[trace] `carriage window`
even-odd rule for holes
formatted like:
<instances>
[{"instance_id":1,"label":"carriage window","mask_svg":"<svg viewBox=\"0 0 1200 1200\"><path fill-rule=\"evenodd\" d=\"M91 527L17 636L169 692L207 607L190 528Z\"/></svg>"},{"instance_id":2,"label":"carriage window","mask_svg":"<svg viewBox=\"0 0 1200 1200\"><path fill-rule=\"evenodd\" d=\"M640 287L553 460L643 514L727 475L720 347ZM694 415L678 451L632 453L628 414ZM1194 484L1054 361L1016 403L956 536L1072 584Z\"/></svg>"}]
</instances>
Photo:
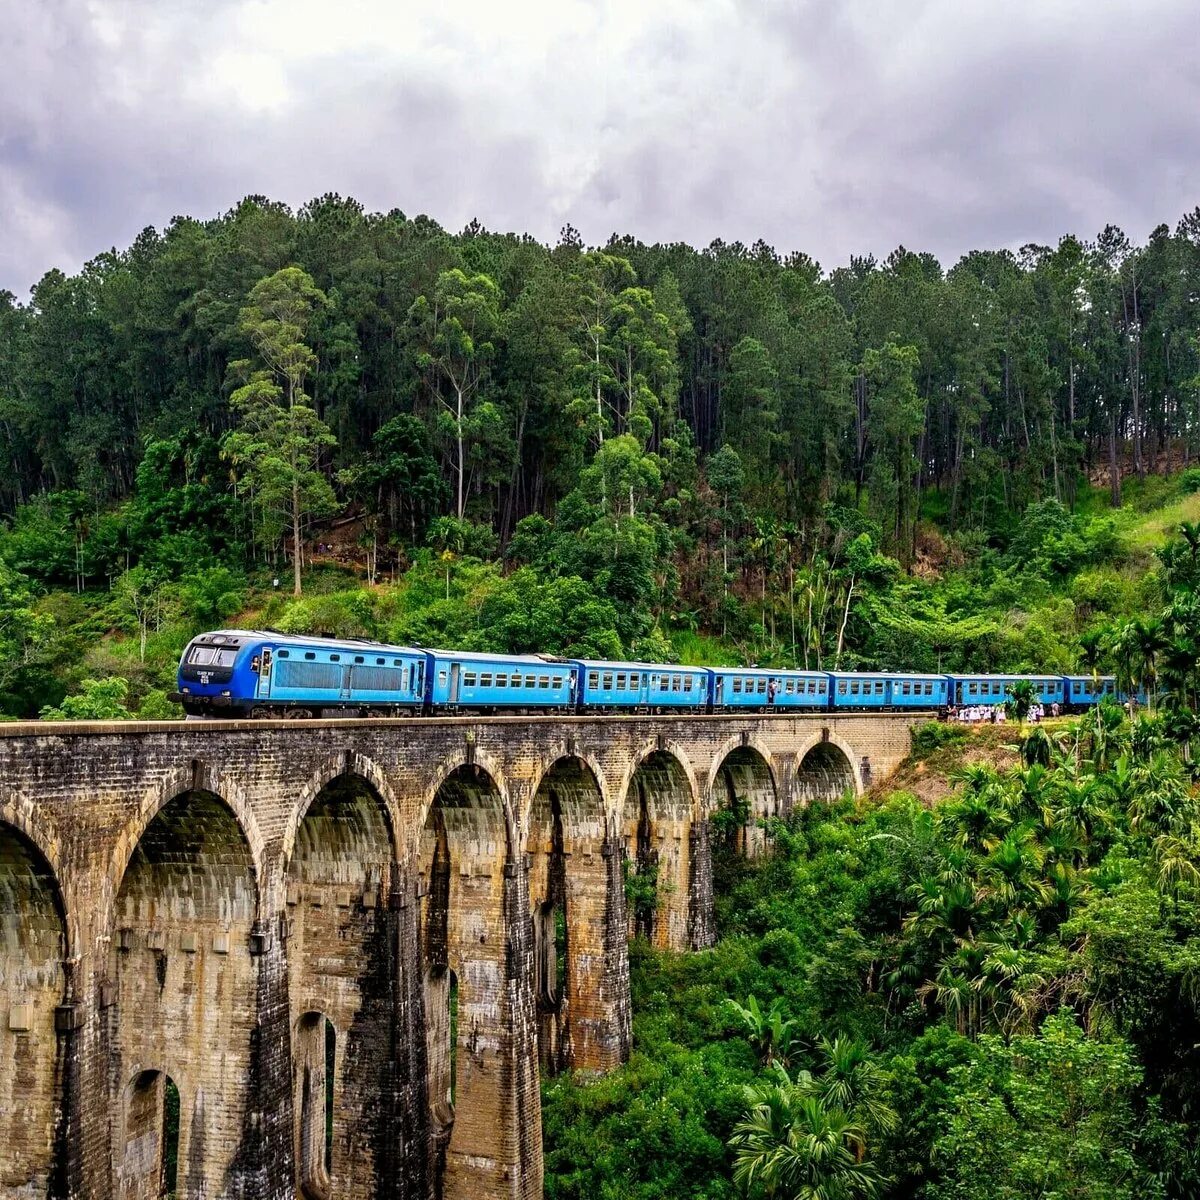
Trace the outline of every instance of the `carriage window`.
<instances>
[{"instance_id":1,"label":"carriage window","mask_svg":"<svg viewBox=\"0 0 1200 1200\"><path fill-rule=\"evenodd\" d=\"M859 681L852 681L851 686L851 694L858 695L860 691L860 685Z\"/></svg>"},{"instance_id":2,"label":"carriage window","mask_svg":"<svg viewBox=\"0 0 1200 1200\"><path fill-rule=\"evenodd\" d=\"M492 677L491 673L481 673L480 678L480 687L492 687Z\"/></svg>"},{"instance_id":3,"label":"carriage window","mask_svg":"<svg viewBox=\"0 0 1200 1200\"><path fill-rule=\"evenodd\" d=\"M876 695L882 695L884 691L884 685L883 681L876 681L874 684L873 690Z\"/></svg>"},{"instance_id":4,"label":"carriage window","mask_svg":"<svg viewBox=\"0 0 1200 1200\"><path fill-rule=\"evenodd\" d=\"M289 651L285 650L278 650L278 657L282 658L286 658L290 657Z\"/></svg>"},{"instance_id":5,"label":"carriage window","mask_svg":"<svg viewBox=\"0 0 1200 1200\"><path fill-rule=\"evenodd\" d=\"M364 664L366 659L362 656L355 656L354 661L357 664Z\"/></svg>"},{"instance_id":6,"label":"carriage window","mask_svg":"<svg viewBox=\"0 0 1200 1200\"><path fill-rule=\"evenodd\" d=\"M603 676L603 690L611 690L613 687L613 674L610 672L605 672Z\"/></svg>"},{"instance_id":7,"label":"carriage window","mask_svg":"<svg viewBox=\"0 0 1200 1200\"><path fill-rule=\"evenodd\" d=\"M732 692L739 695L742 691L742 681L740 677L734 677L732 684Z\"/></svg>"},{"instance_id":8,"label":"carriage window","mask_svg":"<svg viewBox=\"0 0 1200 1200\"><path fill-rule=\"evenodd\" d=\"M476 683L476 672L465 672L463 675L463 685L466 687L474 687Z\"/></svg>"},{"instance_id":9,"label":"carriage window","mask_svg":"<svg viewBox=\"0 0 1200 1200\"><path fill-rule=\"evenodd\" d=\"M447 679L447 672L443 670L439 672L438 680L440 685L445 686Z\"/></svg>"},{"instance_id":10,"label":"carriage window","mask_svg":"<svg viewBox=\"0 0 1200 1200\"><path fill-rule=\"evenodd\" d=\"M533 674L524 675L524 686L529 689L536 687L536 678Z\"/></svg>"},{"instance_id":11,"label":"carriage window","mask_svg":"<svg viewBox=\"0 0 1200 1200\"><path fill-rule=\"evenodd\" d=\"M838 694L845 695L847 692L847 686L846 681L839 681L838 686Z\"/></svg>"},{"instance_id":12,"label":"carriage window","mask_svg":"<svg viewBox=\"0 0 1200 1200\"><path fill-rule=\"evenodd\" d=\"M306 652L304 656L306 660L315 660L315 653L310 651L311 652Z\"/></svg>"},{"instance_id":13,"label":"carriage window","mask_svg":"<svg viewBox=\"0 0 1200 1200\"><path fill-rule=\"evenodd\" d=\"M500 673L495 676L495 686L498 688L507 688L508 684L508 677L505 673Z\"/></svg>"},{"instance_id":14,"label":"carriage window","mask_svg":"<svg viewBox=\"0 0 1200 1200\"><path fill-rule=\"evenodd\" d=\"M550 685L550 681L548 676L540 676L538 680L538 686L542 689L548 689Z\"/></svg>"},{"instance_id":15,"label":"carriage window","mask_svg":"<svg viewBox=\"0 0 1200 1200\"><path fill-rule=\"evenodd\" d=\"M386 665L386 660L381 657L376 659L376 665L382 666Z\"/></svg>"},{"instance_id":16,"label":"carriage window","mask_svg":"<svg viewBox=\"0 0 1200 1200\"><path fill-rule=\"evenodd\" d=\"M595 671L590 671L588 674L588 687L594 689L598 687L599 674Z\"/></svg>"},{"instance_id":17,"label":"carriage window","mask_svg":"<svg viewBox=\"0 0 1200 1200\"><path fill-rule=\"evenodd\" d=\"M410 686L410 672L408 667L404 667L401 676L401 689L407 691Z\"/></svg>"}]
</instances>

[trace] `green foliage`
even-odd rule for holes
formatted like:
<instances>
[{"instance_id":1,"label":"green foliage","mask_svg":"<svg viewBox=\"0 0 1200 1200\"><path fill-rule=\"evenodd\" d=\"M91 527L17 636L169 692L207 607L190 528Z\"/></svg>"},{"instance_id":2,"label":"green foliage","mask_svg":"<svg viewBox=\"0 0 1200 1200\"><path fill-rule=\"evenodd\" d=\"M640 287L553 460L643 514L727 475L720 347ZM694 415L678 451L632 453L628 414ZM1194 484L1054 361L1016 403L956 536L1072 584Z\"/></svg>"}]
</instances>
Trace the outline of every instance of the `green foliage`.
<instances>
[{"instance_id":1,"label":"green foliage","mask_svg":"<svg viewBox=\"0 0 1200 1200\"><path fill-rule=\"evenodd\" d=\"M934 1156L943 1177L929 1192L930 1200L1014 1200L1034 1195L1055 1194L1089 1200L1104 1200L1161 1195L1146 1164L1137 1162L1138 1124L1135 1112L1136 1091L1141 1078L1130 1047L1120 1042L1107 1043L1087 1037L1070 1014L1049 1017L1037 1036L1019 1036L1009 1042L987 1035L974 1047L971 1061L951 1071L953 1100L945 1133L934 1144Z\"/></svg>"},{"instance_id":2,"label":"green foliage","mask_svg":"<svg viewBox=\"0 0 1200 1200\"><path fill-rule=\"evenodd\" d=\"M943 748L961 746L969 737L968 729L960 725L944 722L934 721L918 726L911 731L912 753L919 758L925 757Z\"/></svg>"},{"instance_id":3,"label":"green foliage","mask_svg":"<svg viewBox=\"0 0 1200 1200\"><path fill-rule=\"evenodd\" d=\"M127 681L116 676L103 679L83 679L80 693L65 697L59 706L46 706L40 713L42 718L48 720L85 720L104 721L132 719L133 715L126 705L129 689Z\"/></svg>"},{"instance_id":4,"label":"green foliage","mask_svg":"<svg viewBox=\"0 0 1200 1200\"><path fill-rule=\"evenodd\" d=\"M603 1081L559 1080L546 1084L547 1194L723 1196L735 1194L914 1197L1064 1195L1190 1197L1200 1181L1193 1147L1200 1051L1198 808L1185 764L1161 717L1129 719L1115 706L1102 706L1081 720L1045 729L1029 764L1004 772L980 764L961 767L956 794L932 812L902 794L869 808L846 802L811 808L771 828L773 853L722 876L729 893L718 896L719 944L702 955L673 955L631 947L635 1050L631 1065ZM668 1155L658 1154L660 1111L680 1114ZM654 905L655 893L631 873L630 905ZM930 753L952 754L964 741L928 734Z\"/></svg>"}]
</instances>

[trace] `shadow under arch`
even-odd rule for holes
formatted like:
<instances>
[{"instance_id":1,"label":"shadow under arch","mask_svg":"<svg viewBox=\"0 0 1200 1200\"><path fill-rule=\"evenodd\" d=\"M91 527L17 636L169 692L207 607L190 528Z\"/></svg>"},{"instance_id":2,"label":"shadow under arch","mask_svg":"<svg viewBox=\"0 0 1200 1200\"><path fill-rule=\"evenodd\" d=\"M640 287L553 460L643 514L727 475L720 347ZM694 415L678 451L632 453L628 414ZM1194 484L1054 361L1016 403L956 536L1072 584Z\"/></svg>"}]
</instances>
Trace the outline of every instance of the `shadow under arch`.
<instances>
[{"instance_id":1,"label":"shadow under arch","mask_svg":"<svg viewBox=\"0 0 1200 1200\"><path fill-rule=\"evenodd\" d=\"M202 760L193 760L189 767L181 767L170 773L154 791L144 797L135 814L124 826L117 840L110 863L109 878L124 881L134 854L149 828L169 806L192 794L213 796L232 818L245 845L255 887L256 917L261 906L261 890L265 880L265 844L252 806L237 784ZM115 893L100 924L101 929L114 929Z\"/></svg>"},{"instance_id":2,"label":"shadow under arch","mask_svg":"<svg viewBox=\"0 0 1200 1200\"><path fill-rule=\"evenodd\" d=\"M377 801L385 820L394 859L401 851L399 832L400 808L398 800L382 768L370 758L356 751L350 750L332 760L310 777L302 788L289 816L283 835L280 859L282 875L287 876L301 825L317 797L334 782L342 778L358 779L370 789Z\"/></svg>"},{"instance_id":3,"label":"shadow under arch","mask_svg":"<svg viewBox=\"0 0 1200 1200\"><path fill-rule=\"evenodd\" d=\"M813 742L798 757L793 787L794 803L799 805L836 800L848 792L856 796L862 792L862 783L850 749L840 739L831 738Z\"/></svg>"},{"instance_id":4,"label":"shadow under arch","mask_svg":"<svg viewBox=\"0 0 1200 1200\"><path fill-rule=\"evenodd\" d=\"M769 756L761 747L739 740L723 752L714 768L708 793L712 838L715 844L747 857L756 857L765 851L767 838L762 824L770 818L781 815L776 780Z\"/></svg>"},{"instance_id":5,"label":"shadow under arch","mask_svg":"<svg viewBox=\"0 0 1200 1200\"><path fill-rule=\"evenodd\" d=\"M619 878L609 876L614 847L608 835L606 807L598 770L581 757L570 753L553 761L541 776L529 803L525 852L530 865L529 893L534 965L532 985L537 1007L539 1061L550 1074L567 1068L604 1069L622 1050L612 1042L621 1036L600 997L606 975L612 980L610 923L624 924L623 905L614 913L612 904L622 898Z\"/></svg>"},{"instance_id":6,"label":"shadow under arch","mask_svg":"<svg viewBox=\"0 0 1200 1200\"><path fill-rule=\"evenodd\" d=\"M67 924L61 889L51 864L36 843L12 823L0 822L0 1026L7 1041L0 1067L0 1195L66 1195L66 1123L77 1082L68 1070L70 1034L57 1031L56 1008L66 1000L70 983L65 958L67 950Z\"/></svg>"},{"instance_id":7,"label":"shadow under arch","mask_svg":"<svg viewBox=\"0 0 1200 1200\"><path fill-rule=\"evenodd\" d=\"M479 761L440 768L426 806L419 858L422 899L420 923L426 1026L427 1090L431 1131L430 1193L439 1200L506 1190L505 1180L541 1175L532 1159L540 1155L540 1109L513 1111L513 1099L537 1091L529 932L527 875L513 848L511 818L498 777Z\"/></svg>"},{"instance_id":8,"label":"shadow under arch","mask_svg":"<svg viewBox=\"0 0 1200 1200\"><path fill-rule=\"evenodd\" d=\"M697 800L694 776L684 758L674 749L655 747L638 756L624 791L620 820L625 866L629 935L644 937L660 948L686 949L691 941L689 922L692 889L690 840Z\"/></svg>"},{"instance_id":9,"label":"shadow under arch","mask_svg":"<svg viewBox=\"0 0 1200 1200\"><path fill-rule=\"evenodd\" d=\"M370 1195L375 1180L404 1170L394 1159L395 1147L412 1140L401 1133L405 1112L390 1099L401 1091L394 1081L407 1078L402 1048L412 1031L403 1025L407 1007L397 1005L401 981L399 913L392 906L395 845L389 808L373 783L355 771L330 772L303 808L284 870L288 988L292 1019L294 1148L299 1192L309 1200Z\"/></svg>"},{"instance_id":10,"label":"shadow under arch","mask_svg":"<svg viewBox=\"0 0 1200 1200\"><path fill-rule=\"evenodd\" d=\"M219 1194L241 1157L259 1007L259 957L263 935L255 933L259 896L255 859L241 821L223 797L204 788L183 790L157 808L130 852L114 903L110 977L116 987L116 1011L111 1035L113 1051L123 1063L168 1064L172 1077L185 1082L179 1124L180 1190L186 1194ZM117 1197L140 1196L144 1173L138 1154L117 1163Z\"/></svg>"}]
</instances>

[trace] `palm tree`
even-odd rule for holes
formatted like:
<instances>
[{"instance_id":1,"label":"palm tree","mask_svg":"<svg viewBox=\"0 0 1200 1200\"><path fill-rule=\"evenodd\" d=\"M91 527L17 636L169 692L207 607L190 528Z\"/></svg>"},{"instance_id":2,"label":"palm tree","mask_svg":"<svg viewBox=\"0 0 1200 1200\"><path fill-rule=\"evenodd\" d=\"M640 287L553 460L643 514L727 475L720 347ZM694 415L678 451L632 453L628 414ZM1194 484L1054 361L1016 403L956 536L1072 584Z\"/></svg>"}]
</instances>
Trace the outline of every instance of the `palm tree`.
<instances>
[{"instance_id":1,"label":"palm tree","mask_svg":"<svg viewBox=\"0 0 1200 1200\"><path fill-rule=\"evenodd\" d=\"M1097 677L1104 646L1104 631L1100 629L1092 629L1079 634L1080 656L1080 664L1092 675L1093 679Z\"/></svg>"},{"instance_id":2,"label":"palm tree","mask_svg":"<svg viewBox=\"0 0 1200 1200\"><path fill-rule=\"evenodd\" d=\"M1194 887L1200 884L1200 867L1196 864L1200 851L1193 832L1189 831L1186 836L1170 833L1159 835L1153 841L1153 854L1157 869L1157 880L1160 887L1171 895L1173 909L1178 910L1179 890L1181 885L1188 884Z\"/></svg>"},{"instance_id":3,"label":"palm tree","mask_svg":"<svg viewBox=\"0 0 1200 1200\"><path fill-rule=\"evenodd\" d=\"M883 1180L875 1166L860 1155L865 1143L865 1131L841 1109L830 1109L812 1092L809 1081L794 1085L785 1074L774 1082L746 1090L749 1111L735 1127L729 1143L734 1152L733 1181L748 1193L778 1200L869 1200L881 1191Z\"/></svg>"},{"instance_id":4,"label":"palm tree","mask_svg":"<svg viewBox=\"0 0 1200 1200\"><path fill-rule=\"evenodd\" d=\"M778 1062L786 1065L793 1045L797 1024L796 1020L782 1016L782 999L776 998L769 1010L764 1010L754 994L749 994L745 1007L731 999L726 1001L729 1008L733 1010L745 1027L747 1037L763 1065L768 1066Z\"/></svg>"},{"instance_id":5,"label":"palm tree","mask_svg":"<svg viewBox=\"0 0 1200 1200\"><path fill-rule=\"evenodd\" d=\"M1200 561L1200 522L1184 522L1179 525L1179 533L1185 544L1193 567L1197 566Z\"/></svg>"},{"instance_id":6,"label":"palm tree","mask_svg":"<svg viewBox=\"0 0 1200 1200\"><path fill-rule=\"evenodd\" d=\"M1164 650L1166 641L1162 622L1156 618L1135 619L1132 623L1134 640L1140 660L1140 675L1142 684L1145 690L1149 707L1153 711L1156 699L1159 654Z\"/></svg>"},{"instance_id":7,"label":"palm tree","mask_svg":"<svg viewBox=\"0 0 1200 1200\"><path fill-rule=\"evenodd\" d=\"M1022 726L1028 714L1036 699L1036 693L1032 682L1028 680L1018 680L1009 685L1007 692L1010 697L1008 708Z\"/></svg>"},{"instance_id":8,"label":"palm tree","mask_svg":"<svg viewBox=\"0 0 1200 1200\"><path fill-rule=\"evenodd\" d=\"M864 1045L852 1038L837 1036L831 1040L822 1036L817 1047L819 1068L814 1084L817 1094L828 1110L839 1109L860 1121L869 1129L885 1132L894 1129L898 1122L897 1113L884 1101L885 1079Z\"/></svg>"}]
</instances>

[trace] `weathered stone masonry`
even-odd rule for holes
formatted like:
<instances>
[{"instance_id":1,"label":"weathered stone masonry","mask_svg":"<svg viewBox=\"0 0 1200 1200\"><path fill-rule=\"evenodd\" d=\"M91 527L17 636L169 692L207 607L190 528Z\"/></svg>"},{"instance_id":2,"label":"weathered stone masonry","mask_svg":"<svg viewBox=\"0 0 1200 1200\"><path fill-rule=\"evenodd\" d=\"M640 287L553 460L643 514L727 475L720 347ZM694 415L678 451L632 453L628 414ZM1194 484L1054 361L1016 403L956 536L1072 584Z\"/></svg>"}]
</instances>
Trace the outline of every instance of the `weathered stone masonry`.
<instances>
[{"instance_id":1,"label":"weathered stone masonry","mask_svg":"<svg viewBox=\"0 0 1200 1200\"><path fill-rule=\"evenodd\" d=\"M0 1196L84 1200L177 1196L209 1200L538 1198L541 1194L540 1068L606 1071L626 1059L631 1044L627 936L638 931L663 947L701 948L713 942L710 814L734 805L745 820L735 839L745 854L764 849L758 819L843 790L887 775L908 750L911 716L532 718L0 726Z\"/></svg>"}]
</instances>

